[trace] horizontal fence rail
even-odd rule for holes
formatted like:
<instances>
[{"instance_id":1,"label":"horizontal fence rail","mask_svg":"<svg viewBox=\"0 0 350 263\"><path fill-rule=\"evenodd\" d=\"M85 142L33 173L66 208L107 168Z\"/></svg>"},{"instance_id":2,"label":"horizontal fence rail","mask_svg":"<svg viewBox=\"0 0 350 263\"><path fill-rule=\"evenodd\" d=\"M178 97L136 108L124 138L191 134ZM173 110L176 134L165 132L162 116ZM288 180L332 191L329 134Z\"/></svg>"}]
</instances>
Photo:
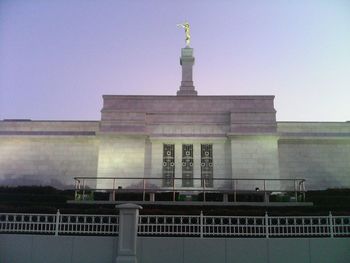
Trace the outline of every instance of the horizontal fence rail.
<instances>
[{"instance_id":1,"label":"horizontal fence rail","mask_svg":"<svg viewBox=\"0 0 350 263\"><path fill-rule=\"evenodd\" d=\"M194 236L199 235L201 231L200 226L200 216L167 216L141 215L139 218L138 230L138 234L141 235L153 236L155 235L178 236Z\"/></svg>"},{"instance_id":2,"label":"horizontal fence rail","mask_svg":"<svg viewBox=\"0 0 350 263\"><path fill-rule=\"evenodd\" d=\"M58 230L60 234L82 234L103 235L116 235L119 231L119 216L115 215L78 215L66 214L61 216L59 224L59 230Z\"/></svg>"},{"instance_id":3,"label":"horizontal fence rail","mask_svg":"<svg viewBox=\"0 0 350 263\"><path fill-rule=\"evenodd\" d=\"M206 194L215 193L220 193L226 196L223 201L229 203L228 196L232 196L231 202L237 202L240 194L248 194L262 196L264 202L269 202L270 196L276 196L283 199L290 197L294 202L305 202L305 179L298 179L252 178L214 178L210 179L210 187L206 182L207 179L201 178L191 178L194 186L188 187L183 186L184 179L173 177L169 179L171 183L170 185L164 185L165 178L157 177L137 177L133 178L127 177L75 177L75 201L93 201L93 193L98 192L110 193L110 201L116 201L116 194L134 193L138 193L142 195L142 201L149 201L154 202L154 196L161 193L172 193L172 201L176 201L178 194L191 196L201 194L202 201L206 201Z\"/></svg>"},{"instance_id":4,"label":"horizontal fence rail","mask_svg":"<svg viewBox=\"0 0 350 263\"><path fill-rule=\"evenodd\" d=\"M208 237L257 237L266 238L289 237L350 237L350 216L332 216L331 212L328 216L291 216L279 217L264 215L266 216L205 216L201 213L200 215L140 215L138 222L138 235L143 236L175 236ZM119 215L103 215L61 214L58 212L55 214L28 214L0 213L0 233L24 233L58 235L118 235L119 231Z\"/></svg>"},{"instance_id":5,"label":"horizontal fence rail","mask_svg":"<svg viewBox=\"0 0 350 263\"><path fill-rule=\"evenodd\" d=\"M0 214L0 232L3 233L9 232L14 233L31 233L50 234L54 234L56 230L56 216L58 215L52 214L15 214L9 213L11 214Z\"/></svg>"},{"instance_id":6,"label":"horizontal fence rail","mask_svg":"<svg viewBox=\"0 0 350 263\"><path fill-rule=\"evenodd\" d=\"M0 233L22 233L43 234L66 235L72 234L77 235L117 235L119 231L119 215L87 215L79 214L75 215L69 214L61 214L58 212L55 214L16 214L10 213L8 214L0 213Z\"/></svg>"}]
</instances>

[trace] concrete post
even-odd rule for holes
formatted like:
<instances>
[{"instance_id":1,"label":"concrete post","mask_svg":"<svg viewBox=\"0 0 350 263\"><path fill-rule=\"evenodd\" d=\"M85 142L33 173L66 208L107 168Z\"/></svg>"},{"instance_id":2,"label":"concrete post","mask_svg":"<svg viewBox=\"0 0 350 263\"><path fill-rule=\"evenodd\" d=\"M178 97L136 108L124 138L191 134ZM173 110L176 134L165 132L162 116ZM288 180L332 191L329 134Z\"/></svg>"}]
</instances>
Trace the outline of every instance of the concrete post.
<instances>
[{"instance_id":1,"label":"concrete post","mask_svg":"<svg viewBox=\"0 0 350 263\"><path fill-rule=\"evenodd\" d=\"M200 213L200 238L204 238L203 237L204 223L203 212L202 210Z\"/></svg>"},{"instance_id":2,"label":"concrete post","mask_svg":"<svg viewBox=\"0 0 350 263\"><path fill-rule=\"evenodd\" d=\"M334 232L333 221L333 217L331 211L329 211L329 219L330 233L330 237L333 238L334 238Z\"/></svg>"},{"instance_id":3,"label":"concrete post","mask_svg":"<svg viewBox=\"0 0 350 263\"><path fill-rule=\"evenodd\" d=\"M267 211L265 213L265 232L266 238L269 238L269 219Z\"/></svg>"},{"instance_id":4,"label":"concrete post","mask_svg":"<svg viewBox=\"0 0 350 263\"><path fill-rule=\"evenodd\" d=\"M59 231L60 219L60 212L58 208L56 215L55 228L55 236L58 236Z\"/></svg>"},{"instance_id":5,"label":"concrete post","mask_svg":"<svg viewBox=\"0 0 350 263\"><path fill-rule=\"evenodd\" d=\"M137 235L138 226L139 210L143 208L139 205L133 204L122 204L115 207L120 210L119 217L119 237L117 255L116 259L116 263L137 263L136 253Z\"/></svg>"}]
</instances>

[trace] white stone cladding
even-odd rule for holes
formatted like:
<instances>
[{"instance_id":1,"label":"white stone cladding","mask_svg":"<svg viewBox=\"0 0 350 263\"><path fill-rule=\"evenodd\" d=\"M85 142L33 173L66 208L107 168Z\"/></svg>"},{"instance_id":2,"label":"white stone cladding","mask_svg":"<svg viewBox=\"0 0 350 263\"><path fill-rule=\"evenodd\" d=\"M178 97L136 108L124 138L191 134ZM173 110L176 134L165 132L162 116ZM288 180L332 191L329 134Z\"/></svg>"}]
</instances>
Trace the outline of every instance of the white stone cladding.
<instances>
[{"instance_id":1,"label":"white stone cladding","mask_svg":"<svg viewBox=\"0 0 350 263\"><path fill-rule=\"evenodd\" d=\"M333 187L350 187L350 122L325 123L315 122L276 122L272 96L189 96L179 98L175 96L104 96L104 104L101 121L0 121L0 185L26 185L50 185L60 188L71 188L74 183L73 177L83 176L98 177L151 177L162 178L163 143L175 144L175 174L177 178L182 178L182 144L193 144L194 179L201 177L200 160L200 144L213 144L213 178L274 178L278 179L305 178L307 189L321 189ZM142 187L142 181L115 181L115 187ZM261 183L253 182L239 185L240 189L263 189ZM111 188L113 181L98 181L97 188ZM161 180L148 180L148 186L160 187ZM270 190L283 186L269 183L266 188ZM225 187L224 183L214 182L214 188ZM96 187L96 181L91 181L90 187ZM199 186L200 182L195 180L195 186ZM181 186L181 181L177 181L177 186Z\"/></svg>"},{"instance_id":2,"label":"white stone cladding","mask_svg":"<svg viewBox=\"0 0 350 263\"><path fill-rule=\"evenodd\" d=\"M342 135L348 137L350 132L350 121L346 122L277 122L277 131L280 133L288 133L286 134L295 133L300 136L304 134L313 135L322 135L322 134L330 136L333 135Z\"/></svg>"},{"instance_id":3,"label":"white stone cladding","mask_svg":"<svg viewBox=\"0 0 350 263\"><path fill-rule=\"evenodd\" d=\"M249 179L247 178L256 179L279 179L278 148L278 136L264 135L257 136L232 136L231 138L232 174L233 178ZM239 180L237 187L243 190L253 190L257 188L264 190L264 182L256 180L258 181L240 182ZM265 187L266 190L273 190L280 189L280 184L276 180L271 182L266 182Z\"/></svg>"},{"instance_id":4,"label":"white stone cladding","mask_svg":"<svg viewBox=\"0 0 350 263\"><path fill-rule=\"evenodd\" d=\"M80 176L96 176L97 170L98 141L96 137L96 132L99 128L99 122L95 121L14 121L6 120L8 121L0 121L0 185L50 185L59 188L70 188L74 187L74 182L73 177Z\"/></svg>"},{"instance_id":5,"label":"white stone cladding","mask_svg":"<svg viewBox=\"0 0 350 263\"><path fill-rule=\"evenodd\" d=\"M277 128L280 137L279 142L279 156L280 178L302 178L306 179L308 189L315 189L338 188L350 187L350 122L279 122Z\"/></svg>"},{"instance_id":6,"label":"white stone cladding","mask_svg":"<svg viewBox=\"0 0 350 263\"><path fill-rule=\"evenodd\" d=\"M144 177L145 171L145 136L111 135L100 135L99 140L98 169L97 173L98 177L111 177L140 178ZM116 187L142 187L142 180L132 180L122 179L115 181L107 179L106 180L97 180L97 187L100 189L110 189L114 182Z\"/></svg>"},{"instance_id":7,"label":"white stone cladding","mask_svg":"<svg viewBox=\"0 0 350 263\"><path fill-rule=\"evenodd\" d=\"M96 176L97 168L98 143L95 136L30 136L25 135L21 136L0 136L0 185L49 185L60 188L74 188L74 183L73 177L80 176Z\"/></svg>"},{"instance_id":8,"label":"white stone cladding","mask_svg":"<svg viewBox=\"0 0 350 263\"><path fill-rule=\"evenodd\" d=\"M175 144L175 178L182 179L182 144L193 144L194 186L200 188L201 180L195 180L201 178L200 154L201 144L213 144L213 167L214 187L221 188L231 184L227 181L215 181L215 178L232 178L232 164L239 156L231 156L231 136L239 134L276 134L275 110L273 104L274 96L125 96L105 95L101 118L100 141L100 149L99 158L105 159L105 155L114 156L118 154L123 156L123 152L113 152L104 148L111 149L111 142L104 143L104 136L144 136L149 139L145 149L151 157L144 161L144 169L145 177L163 178L163 144ZM278 167L277 152L276 152L267 159L276 166L266 166L263 175L267 174L275 179L279 169L273 173L272 169ZM99 160L98 177L113 176L113 168L105 171ZM162 180L148 180L148 184L157 187L162 187ZM176 179L175 185L180 188L182 181ZM130 176L134 175L134 168L130 167ZM275 141L275 152L277 149L277 141ZM129 187L125 183L122 187ZM266 153L264 148L261 154Z\"/></svg>"},{"instance_id":9,"label":"white stone cladding","mask_svg":"<svg viewBox=\"0 0 350 263\"><path fill-rule=\"evenodd\" d=\"M281 140L279 143L279 152L280 174L281 178L306 178L308 189L342 188L350 186L350 140L316 140L312 139L304 140L291 139L287 140Z\"/></svg>"},{"instance_id":10,"label":"white stone cladding","mask_svg":"<svg viewBox=\"0 0 350 263\"><path fill-rule=\"evenodd\" d=\"M100 121L44 121L22 120L5 120L0 122L0 132L6 133L7 132L12 134L10 135L15 135L16 132L20 133L21 132L33 132L32 136L36 132L48 133L53 132L55 136L61 133L75 133L81 135L79 132L85 133L89 132L93 134L99 130Z\"/></svg>"},{"instance_id":11,"label":"white stone cladding","mask_svg":"<svg viewBox=\"0 0 350 263\"><path fill-rule=\"evenodd\" d=\"M100 134L134 134L150 136L164 136L203 137L225 137L229 134L235 134L276 133L276 120L275 116L276 112L273 105L274 96L126 96L104 95L104 105L101 112L102 114L101 119Z\"/></svg>"}]
</instances>

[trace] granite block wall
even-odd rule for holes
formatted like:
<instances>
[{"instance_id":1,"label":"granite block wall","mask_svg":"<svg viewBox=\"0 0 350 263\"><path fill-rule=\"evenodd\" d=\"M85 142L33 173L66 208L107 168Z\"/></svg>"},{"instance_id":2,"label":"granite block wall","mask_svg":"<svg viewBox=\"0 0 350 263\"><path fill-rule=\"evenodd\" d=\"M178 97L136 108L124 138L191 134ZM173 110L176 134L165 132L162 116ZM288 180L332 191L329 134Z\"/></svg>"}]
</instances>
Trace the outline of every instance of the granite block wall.
<instances>
[{"instance_id":1,"label":"granite block wall","mask_svg":"<svg viewBox=\"0 0 350 263\"><path fill-rule=\"evenodd\" d=\"M98 142L96 138L96 133L99 128L99 122L95 121L30 121L32 120L8 121L0 121L0 185L50 185L59 188L72 188L74 185L74 177L79 176L96 176L97 168Z\"/></svg>"},{"instance_id":2,"label":"granite block wall","mask_svg":"<svg viewBox=\"0 0 350 263\"><path fill-rule=\"evenodd\" d=\"M279 158L280 174L281 178L301 178L306 179L306 185L307 189L348 188L350 187L350 140L314 140L310 139L300 140L279 140Z\"/></svg>"},{"instance_id":3,"label":"granite block wall","mask_svg":"<svg viewBox=\"0 0 350 263\"><path fill-rule=\"evenodd\" d=\"M103 97L104 102L101 114L101 132L106 133L147 133L159 135L159 133L170 133L157 129L157 125L163 125L165 129L173 125L177 125L175 134L185 134L190 135L203 134L203 131L196 129L191 132L186 125L201 126L205 129L210 130L208 135L219 134L223 135L227 132L240 133L268 133L276 131L275 111L273 103L274 96L127 96L105 95Z\"/></svg>"},{"instance_id":4,"label":"granite block wall","mask_svg":"<svg viewBox=\"0 0 350 263\"><path fill-rule=\"evenodd\" d=\"M313 189L340 188L350 188L350 122L278 122L279 144L279 156L280 174L281 178L301 178L306 179L306 189Z\"/></svg>"},{"instance_id":5,"label":"granite block wall","mask_svg":"<svg viewBox=\"0 0 350 263\"><path fill-rule=\"evenodd\" d=\"M50 185L59 188L73 188L74 184L73 178L77 176L96 176L97 166L98 143L94 136L21 136L0 136L0 185Z\"/></svg>"},{"instance_id":6,"label":"granite block wall","mask_svg":"<svg viewBox=\"0 0 350 263\"><path fill-rule=\"evenodd\" d=\"M99 138L98 165L97 177L126 177L131 178L140 177L144 177L145 169L145 136L117 136L101 135ZM121 179L114 183L117 188L119 186L124 187L128 186L131 187L142 187L142 180L133 180ZM109 180L99 180L97 183L97 187L101 189L105 188L110 189L113 184L113 180L107 179Z\"/></svg>"},{"instance_id":7,"label":"granite block wall","mask_svg":"<svg viewBox=\"0 0 350 263\"><path fill-rule=\"evenodd\" d=\"M97 177L153 177L162 178L163 143L175 143L175 177L182 178L182 144L194 144L194 178L200 179L200 145L204 143L213 144L214 178L299 178L306 179L306 189L316 189L350 187L350 123L290 122L275 122L273 103L273 97L220 97L176 98L168 96L135 97L107 96L101 121L45 121L15 120L0 121L0 185L50 185L60 188L71 188L74 183L73 177L82 176ZM263 188L262 181L237 185L242 189L251 190L257 187ZM128 186L141 187L141 181L117 181L114 186ZM112 188L113 181L100 181L99 188ZM286 186L275 183L269 183L266 189L273 189ZM161 180L150 180L149 186L161 186ZM137 108L145 113L135 112L124 112L132 108ZM96 187L96 181L90 181L90 187ZM232 128L235 127L250 127L248 130ZM216 182L215 187L225 186ZM200 186L199 179L194 186ZM103 123L105 129L100 130ZM181 186L181 180L176 185ZM160 104L154 104L159 100Z\"/></svg>"},{"instance_id":8,"label":"granite block wall","mask_svg":"<svg viewBox=\"0 0 350 263\"><path fill-rule=\"evenodd\" d=\"M231 139L232 173L232 178L240 178L279 179L278 147L278 136L232 136ZM254 190L255 188L264 189L263 181L251 181L249 182L243 181L238 183L238 188L242 190ZM266 185L266 190L279 189L280 185L276 182L268 182Z\"/></svg>"}]
</instances>

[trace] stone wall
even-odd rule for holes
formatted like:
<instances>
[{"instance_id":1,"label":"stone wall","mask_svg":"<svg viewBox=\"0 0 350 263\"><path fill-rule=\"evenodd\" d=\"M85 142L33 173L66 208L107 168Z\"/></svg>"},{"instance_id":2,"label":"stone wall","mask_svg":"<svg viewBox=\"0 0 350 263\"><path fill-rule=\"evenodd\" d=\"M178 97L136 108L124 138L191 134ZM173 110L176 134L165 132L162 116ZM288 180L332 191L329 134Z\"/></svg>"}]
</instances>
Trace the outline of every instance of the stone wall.
<instances>
[{"instance_id":1,"label":"stone wall","mask_svg":"<svg viewBox=\"0 0 350 263\"><path fill-rule=\"evenodd\" d=\"M175 178L182 178L182 144L193 144L193 161L194 187L201 187L201 167L201 144L213 144L213 172L214 178L232 178L232 168L238 177L256 177L255 172L259 170L261 178L266 175L270 178L278 178L277 140L268 139L268 146L260 141L254 143L255 147L252 159L240 156L238 151L242 150L244 155L250 154L251 145L244 140L244 146L235 150L235 155L231 157L231 142L227 135L248 134L266 134L270 135L276 133L276 124L275 111L273 101L275 96L130 96L104 95L99 136L99 154L98 177L123 176L136 177L149 176L162 179L163 175L163 144L175 144ZM162 180L152 180L147 182L154 187L162 187ZM230 183L222 181L214 181L214 185L219 188ZM117 186L127 187L127 183L121 181ZM182 183L179 179L175 185L180 187ZM144 157L144 164L139 160ZM230 163L234 161L234 168ZM264 156L267 152L270 156ZM273 150L269 148L274 145Z\"/></svg>"},{"instance_id":2,"label":"stone wall","mask_svg":"<svg viewBox=\"0 0 350 263\"><path fill-rule=\"evenodd\" d=\"M104 135L100 135L99 139L98 166L97 177L117 177L140 178L144 177L145 169L145 136L140 136ZM142 187L142 180L133 180L121 179L115 182L115 187ZM113 184L113 180L109 179L103 180L100 179L97 183L98 188L103 189L110 189Z\"/></svg>"},{"instance_id":3,"label":"stone wall","mask_svg":"<svg viewBox=\"0 0 350 263\"><path fill-rule=\"evenodd\" d=\"M194 178L200 179L200 144L213 144L214 178L303 178L307 180L306 185L307 189L316 189L350 187L350 123L288 122L277 122L277 132L267 132L262 126L272 127L274 120L271 97L253 98L247 102L247 109L252 110L254 106L271 110L268 114L261 112L259 114L218 111L210 108L208 117L198 111L204 109L211 98L214 106L221 102L223 110L236 110L246 104L237 102L239 97L224 98L220 97L197 97L198 101L193 105L195 98L182 99L176 104L177 98L163 96L161 100L162 107L170 108L166 103L189 107L193 112L189 115L182 109L176 106L175 110L184 111L179 113L160 112L161 107L154 104L154 98L132 98L121 104L114 104L121 101L119 96L106 99L106 111L103 115L102 123L106 125L104 131L100 131L100 121L0 121L0 185L50 185L60 188L72 187L74 183L73 177L81 176L100 177L153 177L162 178L163 143L175 143L176 155L175 174L177 178L182 178L182 144L194 144ZM127 126L136 124L137 128L142 123L143 133L109 129L110 122ZM143 119L140 114L123 114L118 110L134 106L142 110L157 110L157 112L146 112ZM261 182L237 185L245 189L263 189ZM112 188L113 181L101 181L99 188ZM129 187L131 180L115 182L115 186ZM268 183L267 189L279 188L281 185ZM131 185L141 187L142 180L133 181ZM155 180L148 183L160 186L161 180ZM92 187L96 187L96 181L90 181ZM233 123L242 123L239 129ZM255 133L247 131L254 126ZM200 185L199 179L194 186ZM215 187L223 186L216 183ZM246 132L241 131L247 128Z\"/></svg>"},{"instance_id":4,"label":"stone wall","mask_svg":"<svg viewBox=\"0 0 350 263\"><path fill-rule=\"evenodd\" d=\"M317 141L311 139L307 140L279 140L279 152L280 174L281 178L301 178L306 179L306 183L307 189L345 188L350 188L350 140L345 141L333 140L323 140Z\"/></svg>"},{"instance_id":5,"label":"stone wall","mask_svg":"<svg viewBox=\"0 0 350 263\"><path fill-rule=\"evenodd\" d=\"M349 136L350 132L350 121L346 122L277 122L277 131L282 134L288 134L293 133L301 135L302 134L317 135L324 135L329 134L327 135L337 136L341 135L345 136Z\"/></svg>"},{"instance_id":6,"label":"stone wall","mask_svg":"<svg viewBox=\"0 0 350 263\"><path fill-rule=\"evenodd\" d=\"M0 262L3 263L97 263L115 263L117 252L118 237L104 236L53 236L49 235L15 234L0 234Z\"/></svg>"},{"instance_id":7,"label":"stone wall","mask_svg":"<svg viewBox=\"0 0 350 263\"><path fill-rule=\"evenodd\" d=\"M276 120L275 116L276 112L273 105L274 96L127 96L105 95L103 97L104 101L101 113L101 133L134 133L154 135L162 135L180 134L188 136L195 136L199 134L203 134L204 130L209 130L208 136L213 136L213 131L216 134L224 135L228 132L237 133L268 133L276 131ZM204 127L203 130L192 129L188 125L195 127ZM171 127L175 125L176 127L174 134ZM165 128L170 128L167 132Z\"/></svg>"},{"instance_id":8,"label":"stone wall","mask_svg":"<svg viewBox=\"0 0 350 263\"><path fill-rule=\"evenodd\" d=\"M337 122L331 123L307 122L309 123L295 122L282 122L278 123L279 141L279 156L280 178L303 178L307 180L306 183L307 189L345 188L350 188L350 122L341 123Z\"/></svg>"},{"instance_id":9,"label":"stone wall","mask_svg":"<svg viewBox=\"0 0 350 263\"><path fill-rule=\"evenodd\" d=\"M96 176L97 168L98 143L95 136L95 132L98 128L98 122L41 122L27 121L23 122L11 121L0 122L0 185L50 185L59 188L71 188L75 185L73 178L77 176Z\"/></svg>"},{"instance_id":10,"label":"stone wall","mask_svg":"<svg viewBox=\"0 0 350 263\"><path fill-rule=\"evenodd\" d=\"M187 237L137 237L137 263L186 263L193 262L210 263L215 262L219 263L240 262L277 263L283 262L288 263L328 263L332 262L341 263L350 263L350 238L272 238L268 239L262 238L209 238ZM118 237L84 236L54 236L36 235L0 234L0 262L23 263L64 263L115 263L117 254Z\"/></svg>"},{"instance_id":11,"label":"stone wall","mask_svg":"<svg viewBox=\"0 0 350 263\"><path fill-rule=\"evenodd\" d=\"M279 179L278 149L278 137L273 135L267 136L262 135L260 136L232 136L231 139L232 172L232 177L246 179L250 178L265 179ZM239 182L236 188L243 190L253 190L257 188L264 190L264 185L263 181L251 181L249 182ZM276 181L266 182L265 189L268 190L280 189L280 184Z\"/></svg>"}]
</instances>

